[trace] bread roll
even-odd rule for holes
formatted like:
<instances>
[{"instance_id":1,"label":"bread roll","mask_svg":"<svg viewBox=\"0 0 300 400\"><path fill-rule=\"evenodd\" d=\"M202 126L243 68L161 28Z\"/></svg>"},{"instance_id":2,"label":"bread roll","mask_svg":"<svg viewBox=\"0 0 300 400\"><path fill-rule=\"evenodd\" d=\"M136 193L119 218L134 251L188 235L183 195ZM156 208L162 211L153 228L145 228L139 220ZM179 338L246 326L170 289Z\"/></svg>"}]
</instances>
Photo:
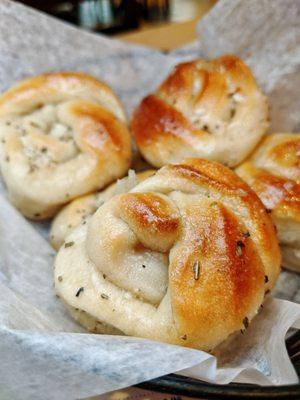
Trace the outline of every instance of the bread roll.
<instances>
[{"instance_id":1,"label":"bread roll","mask_svg":"<svg viewBox=\"0 0 300 400\"><path fill-rule=\"evenodd\" d=\"M283 266L292 270L300 272L300 133L291 134L283 133L281 134L273 134L266 137L250 159L239 167L236 171L256 192L272 217L277 229L283 257Z\"/></svg>"},{"instance_id":2,"label":"bread roll","mask_svg":"<svg viewBox=\"0 0 300 400\"><path fill-rule=\"evenodd\" d=\"M280 254L273 223L255 193L233 172L220 164L200 159L188 159L179 164L166 166L127 193L115 196L100 207L87 224L78 226L68 237L58 253L55 264L55 285L57 293L68 306L82 311L86 318L77 315L77 319L94 332L110 331L207 350L212 349L234 332L246 328L258 311L266 293L274 286L280 269Z\"/></svg>"},{"instance_id":3,"label":"bread roll","mask_svg":"<svg viewBox=\"0 0 300 400\"><path fill-rule=\"evenodd\" d=\"M123 109L118 99L109 87L92 77L82 73L68 72L47 74L27 79L14 86L0 97L0 165L3 177L8 189L10 200L26 217L38 220L53 216L61 205L81 195L100 189L126 173L131 161L131 141Z\"/></svg>"},{"instance_id":4,"label":"bread roll","mask_svg":"<svg viewBox=\"0 0 300 400\"><path fill-rule=\"evenodd\" d=\"M236 56L227 55L213 61L197 60L179 64L157 90L154 94L149 95L142 101L133 114L132 123L132 130L140 150L147 161L156 167L160 167L168 163L174 163L182 161L185 157L199 157L220 162L231 167L235 166L244 160L254 148L268 128L268 107L267 100L256 83L249 68Z\"/></svg>"},{"instance_id":5,"label":"bread roll","mask_svg":"<svg viewBox=\"0 0 300 400\"><path fill-rule=\"evenodd\" d=\"M102 191L79 197L68 204L57 214L52 223L50 233L50 242L57 251L72 230L81 223L85 223L88 218L104 203L115 195L120 193L127 192L137 184L155 173L155 170L149 170L135 174L131 169L129 172L129 176L117 182L110 185L109 187Z\"/></svg>"}]
</instances>

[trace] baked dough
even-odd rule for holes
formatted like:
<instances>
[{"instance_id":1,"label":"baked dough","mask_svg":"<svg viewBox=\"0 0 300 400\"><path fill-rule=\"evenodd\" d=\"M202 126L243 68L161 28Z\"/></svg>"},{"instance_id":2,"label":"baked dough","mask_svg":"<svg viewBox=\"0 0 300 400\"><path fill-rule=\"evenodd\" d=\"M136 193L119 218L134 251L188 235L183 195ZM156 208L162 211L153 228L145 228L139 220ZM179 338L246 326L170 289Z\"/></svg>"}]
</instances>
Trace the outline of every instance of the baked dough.
<instances>
[{"instance_id":1,"label":"baked dough","mask_svg":"<svg viewBox=\"0 0 300 400\"><path fill-rule=\"evenodd\" d=\"M3 177L6 184L11 202L27 217L38 220L53 216L61 205L81 195L100 189L125 174L130 166L131 158L131 141L123 109L118 99L109 87L92 77L82 73L68 72L47 74L27 79L14 86L0 97L0 165Z\"/></svg>"},{"instance_id":2,"label":"baked dough","mask_svg":"<svg viewBox=\"0 0 300 400\"><path fill-rule=\"evenodd\" d=\"M277 229L283 257L283 264L286 268L300 272L300 134L281 133L267 136L252 156L249 161L241 165L236 171L256 192L272 217Z\"/></svg>"},{"instance_id":3,"label":"baked dough","mask_svg":"<svg viewBox=\"0 0 300 400\"><path fill-rule=\"evenodd\" d=\"M200 159L189 159L180 164L165 166L154 175L139 184L128 193L115 196L100 207L87 224L81 225L70 234L58 253L55 264L55 285L58 296L70 307L84 311L88 317L89 323L79 321L89 328L94 318L93 332L102 332L102 324L125 334L207 350L212 349L234 332L246 328L263 302L265 293L274 286L280 270L280 253L273 223L255 193L233 172L220 164Z\"/></svg>"},{"instance_id":4,"label":"baked dough","mask_svg":"<svg viewBox=\"0 0 300 400\"><path fill-rule=\"evenodd\" d=\"M185 157L198 157L218 161L229 166L235 166L244 160L254 148L268 128L268 101L259 88L249 68L236 56L227 55L213 61L197 60L179 64L162 84L155 93L148 96L142 101L133 114L132 123L132 130L140 150L146 160L155 167L160 167L168 163L174 163L182 161Z\"/></svg>"},{"instance_id":5,"label":"baked dough","mask_svg":"<svg viewBox=\"0 0 300 400\"><path fill-rule=\"evenodd\" d=\"M142 172L136 174L133 170L130 170L128 176L117 182L110 185L109 187L102 191L79 197L68 204L56 215L52 223L50 233L50 241L53 247L58 250L72 230L81 223L86 221L99 207L112 197L117 194L128 192L130 190L140 182L147 178L155 173L155 170L150 170Z\"/></svg>"}]
</instances>

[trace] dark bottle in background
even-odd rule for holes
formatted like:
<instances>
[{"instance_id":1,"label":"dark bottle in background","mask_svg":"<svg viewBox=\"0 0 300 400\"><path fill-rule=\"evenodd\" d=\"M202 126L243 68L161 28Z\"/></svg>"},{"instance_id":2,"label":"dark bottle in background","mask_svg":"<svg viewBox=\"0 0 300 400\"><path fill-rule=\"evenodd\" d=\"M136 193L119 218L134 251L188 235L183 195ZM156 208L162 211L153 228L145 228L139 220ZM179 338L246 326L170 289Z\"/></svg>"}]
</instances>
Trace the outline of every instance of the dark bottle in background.
<instances>
[{"instance_id":1,"label":"dark bottle in background","mask_svg":"<svg viewBox=\"0 0 300 400\"><path fill-rule=\"evenodd\" d=\"M49 1L37 0L23 0L23 3L67 21L78 25L86 29L112 34L128 30L132 30L136 29L145 22L149 22L154 23L168 20L170 11L170 0L53 0Z\"/></svg>"}]
</instances>

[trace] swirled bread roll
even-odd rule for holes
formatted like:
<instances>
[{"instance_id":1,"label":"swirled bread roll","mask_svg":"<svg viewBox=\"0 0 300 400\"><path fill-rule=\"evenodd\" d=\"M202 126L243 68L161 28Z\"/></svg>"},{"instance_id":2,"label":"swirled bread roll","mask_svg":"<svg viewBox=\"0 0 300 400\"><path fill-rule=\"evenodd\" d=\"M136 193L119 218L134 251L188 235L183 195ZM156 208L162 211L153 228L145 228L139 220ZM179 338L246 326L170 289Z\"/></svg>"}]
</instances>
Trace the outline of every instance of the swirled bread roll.
<instances>
[{"instance_id":1,"label":"swirled bread roll","mask_svg":"<svg viewBox=\"0 0 300 400\"><path fill-rule=\"evenodd\" d=\"M298 271L300 271L300 133L291 134L283 133L281 134L274 134L267 136L249 160L237 168L236 172L254 189L270 213L277 228L283 256L283 265L287 268Z\"/></svg>"},{"instance_id":2,"label":"swirled bread roll","mask_svg":"<svg viewBox=\"0 0 300 400\"><path fill-rule=\"evenodd\" d=\"M179 64L153 95L147 96L139 105L133 115L132 122L132 130L140 150L147 161L156 167L160 167L166 164L179 162L187 157L198 157L218 161L229 166L235 166L245 159L254 148L268 128L268 107L267 100L259 88L249 68L237 57L228 55L212 61L198 60Z\"/></svg>"},{"instance_id":3,"label":"swirled bread roll","mask_svg":"<svg viewBox=\"0 0 300 400\"><path fill-rule=\"evenodd\" d=\"M115 196L100 207L87 224L81 225L72 232L58 253L55 264L55 283L57 294L66 304L77 312L76 318L94 332L110 331L208 350L213 348L237 330L244 329L256 314L263 301L265 293L274 286L280 269L280 254L274 226L259 198L235 173L220 164L200 159L188 159L179 164L166 166L127 193ZM82 318L81 313L88 319Z\"/></svg>"},{"instance_id":4,"label":"swirled bread roll","mask_svg":"<svg viewBox=\"0 0 300 400\"><path fill-rule=\"evenodd\" d=\"M126 173L131 161L131 141L123 109L118 99L109 87L92 77L82 73L62 72L42 75L24 80L9 90L0 97L0 166L12 203L26 216L33 219L42 219L53 216L61 205L81 195L100 189Z\"/></svg>"},{"instance_id":5,"label":"swirled bread roll","mask_svg":"<svg viewBox=\"0 0 300 400\"><path fill-rule=\"evenodd\" d=\"M110 185L109 187L102 191L79 197L68 204L57 214L53 220L50 232L50 241L53 247L58 250L72 230L81 223L86 223L86 221L98 208L115 195L129 191L140 182L147 178L155 173L155 170L149 170L135 174L131 169L128 176L117 182Z\"/></svg>"}]
</instances>

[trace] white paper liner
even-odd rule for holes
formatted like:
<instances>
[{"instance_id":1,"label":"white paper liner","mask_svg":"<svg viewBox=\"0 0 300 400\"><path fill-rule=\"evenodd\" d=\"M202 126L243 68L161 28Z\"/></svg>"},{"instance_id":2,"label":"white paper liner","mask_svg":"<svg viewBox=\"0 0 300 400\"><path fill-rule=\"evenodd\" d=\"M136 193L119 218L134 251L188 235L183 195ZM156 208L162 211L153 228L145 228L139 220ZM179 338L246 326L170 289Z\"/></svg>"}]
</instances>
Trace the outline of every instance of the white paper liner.
<instances>
[{"instance_id":1,"label":"white paper liner","mask_svg":"<svg viewBox=\"0 0 300 400\"><path fill-rule=\"evenodd\" d=\"M253 0L249 1L241 0L222 0L203 18L198 27L198 33L202 55L211 58L217 57L226 53L233 53L239 55L251 68L258 81L269 96L271 109L271 132L300 132L300 98L299 94L300 80L300 5L299 1L289 0Z\"/></svg>"},{"instance_id":2,"label":"white paper liner","mask_svg":"<svg viewBox=\"0 0 300 400\"><path fill-rule=\"evenodd\" d=\"M279 385L297 383L298 379L287 354L284 344L285 332L292 326L300 326L300 305L286 301L269 299L244 335L238 333L217 351L220 368L216 368L216 358L204 352L134 338L86 334L69 316L64 307L54 294L53 281L53 258L55 254L46 240L47 224L30 224L7 202L5 190L0 188L0 398L19 400L81 398L101 394L180 370L182 374L211 382L226 383L233 381L254 383L264 385ZM81 31L14 3L5 0L0 3L0 90L5 89L21 78L47 71L72 69L91 73L111 84L121 97L129 113L143 95L154 89L178 60L196 57L198 46L194 44L167 56L139 46L127 45ZM229 7L242 1L222 1L202 23L199 32L206 32L207 42L202 42L201 50L203 54L218 46L213 41L213 25L223 3ZM299 300L299 276L285 271L280 278L277 293L280 297ZM264 85L273 93L286 82L279 78L273 86L268 83L268 76L263 75L265 80ZM222 28L222 33L240 29L232 25ZM224 22L231 16L225 13L220 19ZM267 10L271 2L265 1L263 11ZM221 48L225 50L226 41L223 37ZM289 116L289 102L284 110ZM235 48L231 44L231 51L235 53ZM228 32L228 42L232 38ZM294 59L292 67L293 73L295 64ZM289 25L285 19L287 30Z\"/></svg>"}]
</instances>

